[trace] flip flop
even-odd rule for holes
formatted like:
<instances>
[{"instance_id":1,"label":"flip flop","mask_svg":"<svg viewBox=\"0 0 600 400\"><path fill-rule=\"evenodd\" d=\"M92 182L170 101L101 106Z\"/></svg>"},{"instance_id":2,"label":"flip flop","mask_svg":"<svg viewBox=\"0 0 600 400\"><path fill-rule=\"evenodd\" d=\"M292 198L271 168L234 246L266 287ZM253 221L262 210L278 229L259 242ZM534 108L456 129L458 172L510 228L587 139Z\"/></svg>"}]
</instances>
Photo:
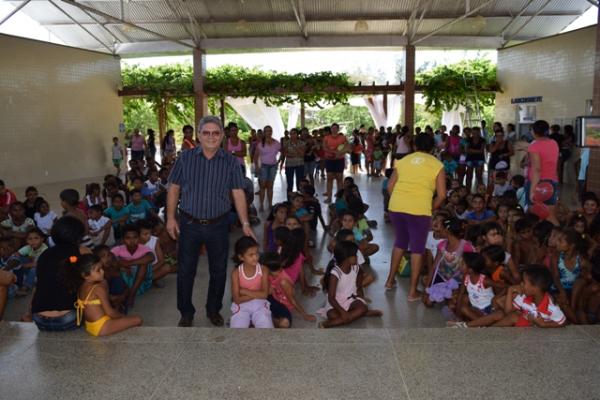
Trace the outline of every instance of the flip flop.
<instances>
[{"instance_id":1,"label":"flip flop","mask_svg":"<svg viewBox=\"0 0 600 400\"><path fill-rule=\"evenodd\" d=\"M410 297L407 297L408 302L416 302L421 301L422 297L423 296L412 297L408 296Z\"/></svg>"}]
</instances>

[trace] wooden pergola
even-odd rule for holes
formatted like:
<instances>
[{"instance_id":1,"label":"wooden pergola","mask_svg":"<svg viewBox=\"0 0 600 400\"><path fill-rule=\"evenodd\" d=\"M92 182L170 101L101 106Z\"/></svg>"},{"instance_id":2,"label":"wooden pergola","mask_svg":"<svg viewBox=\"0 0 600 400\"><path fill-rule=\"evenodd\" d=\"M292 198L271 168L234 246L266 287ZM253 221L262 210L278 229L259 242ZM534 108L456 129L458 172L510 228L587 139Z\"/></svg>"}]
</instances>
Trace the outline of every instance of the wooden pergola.
<instances>
[{"instance_id":1,"label":"wooden pergola","mask_svg":"<svg viewBox=\"0 0 600 400\"><path fill-rule=\"evenodd\" d=\"M383 107L386 116L388 113L388 94L405 94L405 83L378 85L374 83L370 85L363 85L359 81L358 85L350 87L329 87L324 91L330 93L345 93L358 96L363 95L383 95ZM120 97L145 97L151 94L151 90L144 88L126 88L121 89L118 93ZM217 93L205 92L206 97L212 96L220 98L220 115L221 119L225 124L225 97L236 97L237 93ZM166 111L159 111L159 131L161 139L164 135L166 115ZM162 93L165 98L177 96L195 96L195 93L191 91L186 93L176 92L167 90ZM305 104L301 101L300 120L301 128L305 127ZM282 89L280 90L274 90L273 94L281 95L292 94L296 94ZM304 87L304 93L310 93L314 91L309 87ZM422 88L415 85L414 92L421 92Z\"/></svg>"}]
</instances>

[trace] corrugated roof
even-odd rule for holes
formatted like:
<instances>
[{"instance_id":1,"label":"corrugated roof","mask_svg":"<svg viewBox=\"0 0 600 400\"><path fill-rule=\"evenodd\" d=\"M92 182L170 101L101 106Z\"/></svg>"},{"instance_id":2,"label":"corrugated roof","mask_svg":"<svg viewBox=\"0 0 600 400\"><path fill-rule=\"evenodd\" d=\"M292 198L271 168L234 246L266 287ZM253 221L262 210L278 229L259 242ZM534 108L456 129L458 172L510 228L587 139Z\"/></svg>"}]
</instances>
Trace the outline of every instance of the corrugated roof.
<instances>
[{"instance_id":1,"label":"corrugated roof","mask_svg":"<svg viewBox=\"0 0 600 400\"><path fill-rule=\"evenodd\" d=\"M263 45L268 38L299 38L318 45L321 36L325 46L336 44L326 37L356 38L375 35L387 38L405 35L403 42L436 33L424 43L434 47L437 39L445 46L461 47L461 36L482 38L481 43L497 43L509 37L518 42L557 34L592 5L586 0L450 0L129 0L122 3L118 0L77 0L78 4L92 8L91 12L84 12L63 0L52 0L74 19L104 42L111 43L117 38L124 43L145 44L145 49L151 48L155 42L161 42L160 51L169 51L168 39L191 41L196 37L214 45L220 39L236 39L235 45L241 48ZM71 46L106 51L100 44L47 0L33 0L21 10ZM105 17L101 13L135 24L155 33L140 30ZM216 51L228 51L228 41L215 47ZM478 10L460 21L447 25L471 10ZM180 51L186 49L179 44L169 50ZM384 43L398 43L398 41L385 39ZM199 25L191 26L190 18ZM417 17L409 24L410 16ZM11 1L15 6L21 2Z\"/></svg>"}]
</instances>

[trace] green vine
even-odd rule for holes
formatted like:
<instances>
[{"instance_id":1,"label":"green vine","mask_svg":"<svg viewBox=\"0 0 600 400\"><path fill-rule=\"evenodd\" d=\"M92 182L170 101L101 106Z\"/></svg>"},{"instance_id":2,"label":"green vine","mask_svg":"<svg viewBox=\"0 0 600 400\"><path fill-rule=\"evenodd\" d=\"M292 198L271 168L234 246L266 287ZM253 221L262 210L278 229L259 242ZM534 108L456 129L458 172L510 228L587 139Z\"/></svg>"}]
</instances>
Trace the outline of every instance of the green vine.
<instances>
[{"instance_id":1,"label":"green vine","mask_svg":"<svg viewBox=\"0 0 600 400\"><path fill-rule=\"evenodd\" d=\"M496 78L496 66L488 60L466 60L455 64L438 66L429 71L419 73L416 78L416 82L422 89L425 100L425 106L428 111L437 113L447 110L451 110L460 105L473 108L475 100L473 94L476 88L479 102L481 106L492 106L495 101L495 93L501 90Z\"/></svg>"},{"instance_id":2,"label":"green vine","mask_svg":"<svg viewBox=\"0 0 600 400\"><path fill-rule=\"evenodd\" d=\"M263 100L267 105L281 105L287 103L303 102L309 106L317 106L323 102L332 104L347 103L348 99L348 89L354 85L347 74L335 74L331 72L324 72L308 74L289 74L272 71L264 71L229 65L207 70L205 84L205 89L209 96L220 98L228 96L243 97L250 97ZM142 89L147 90L149 100L154 102L165 97L189 97L193 92L193 70L190 64L177 64L175 65L165 65L142 68L138 66L126 67L122 69L122 78L124 89Z\"/></svg>"}]
</instances>

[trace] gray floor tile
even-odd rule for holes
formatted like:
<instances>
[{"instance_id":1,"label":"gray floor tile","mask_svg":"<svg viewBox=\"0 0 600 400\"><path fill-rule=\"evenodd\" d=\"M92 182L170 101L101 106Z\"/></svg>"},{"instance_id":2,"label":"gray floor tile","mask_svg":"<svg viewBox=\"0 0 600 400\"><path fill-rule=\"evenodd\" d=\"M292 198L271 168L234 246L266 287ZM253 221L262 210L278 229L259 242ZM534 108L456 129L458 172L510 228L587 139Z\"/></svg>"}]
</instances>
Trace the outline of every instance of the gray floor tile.
<instances>
[{"instance_id":1,"label":"gray floor tile","mask_svg":"<svg viewBox=\"0 0 600 400\"><path fill-rule=\"evenodd\" d=\"M258 342L235 347L227 344L202 344L186 350L152 399L322 399L406 399L406 393L400 379L396 361L391 353L391 346L382 346L363 344L262 344Z\"/></svg>"},{"instance_id":2,"label":"gray floor tile","mask_svg":"<svg viewBox=\"0 0 600 400\"><path fill-rule=\"evenodd\" d=\"M559 329L531 329L525 328L521 329L511 328L473 328L469 329L449 328L433 329L429 328L407 329L390 329L390 336L392 341L399 346L409 344L419 344L472 343L476 342L483 343L502 343L506 342L510 343L531 342L560 342L589 341L590 337L575 326L569 326Z\"/></svg>"},{"instance_id":3,"label":"gray floor tile","mask_svg":"<svg viewBox=\"0 0 600 400\"><path fill-rule=\"evenodd\" d=\"M41 340L37 339L22 353L15 357L0 370L0 387L2 387L2 398L11 399L78 399L147 399L183 350L182 345L164 343L159 346L150 347L146 344L71 341Z\"/></svg>"},{"instance_id":4,"label":"gray floor tile","mask_svg":"<svg viewBox=\"0 0 600 400\"><path fill-rule=\"evenodd\" d=\"M301 344L355 344L378 345L388 345L391 343L387 330L383 329L335 329L325 330L283 329L271 330L249 329L224 329L199 328L191 330L194 332L193 340L203 342L220 343L240 345L251 345L255 343L266 344L284 344L288 343Z\"/></svg>"},{"instance_id":5,"label":"gray floor tile","mask_svg":"<svg viewBox=\"0 0 600 400\"><path fill-rule=\"evenodd\" d=\"M600 349L590 341L569 342L470 343L414 344L407 346L394 346L402 369L411 399L484 399L488 400L503 399L597 399L600 392Z\"/></svg>"}]
</instances>

